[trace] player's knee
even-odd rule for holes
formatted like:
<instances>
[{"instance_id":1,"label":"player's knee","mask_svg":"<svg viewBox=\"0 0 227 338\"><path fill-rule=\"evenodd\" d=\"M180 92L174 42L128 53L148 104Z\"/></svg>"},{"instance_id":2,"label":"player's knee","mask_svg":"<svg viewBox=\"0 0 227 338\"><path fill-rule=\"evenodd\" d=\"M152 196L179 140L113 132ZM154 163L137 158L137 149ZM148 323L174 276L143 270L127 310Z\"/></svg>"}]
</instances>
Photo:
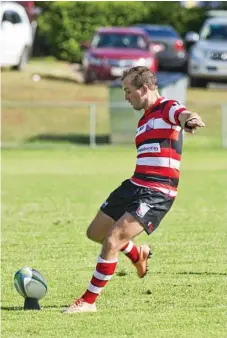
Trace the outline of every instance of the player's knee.
<instances>
[{"instance_id":1,"label":"player's knee","mask_svg":"<svg viewBox=\"0 0 227 338\"><path fill-rule=\"evenodd\" d=\"M108 251L112 253L112 254L116 254L120 249L120 246L118 241L116 237L112 236L107 236L107 238L105 240L105 245Z\"/></svg>"}]
</instances>

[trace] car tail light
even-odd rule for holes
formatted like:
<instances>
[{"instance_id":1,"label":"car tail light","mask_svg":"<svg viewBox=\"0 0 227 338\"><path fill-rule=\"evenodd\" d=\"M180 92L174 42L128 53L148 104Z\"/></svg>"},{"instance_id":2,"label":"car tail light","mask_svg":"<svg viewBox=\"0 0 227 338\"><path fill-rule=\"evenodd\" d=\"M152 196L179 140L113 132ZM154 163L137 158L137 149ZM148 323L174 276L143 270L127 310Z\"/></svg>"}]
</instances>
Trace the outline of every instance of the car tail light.
<instances>
[{"instance_id":1,"label":"car tail light","mask_svg":"<svg viewBox=\"0 0 227 338\"><path fill-rule=\"evenodd\" d=\"M185 51L184 45L182 40L176 40L175 45L174 46L175 50L180 51Z\"/></svg>"},{"instance_id":2,"label":"car tail light","mask_svg":"<svg viewBox=\"0 0 227 338\"><path fill-rule=\"evenodd\" d=\"M151 47L152 50L155 54L160 52L164 50L165 48L165 46L164 45L160 43L156 43L152 42Z\"/></svg>"}]
</instances>

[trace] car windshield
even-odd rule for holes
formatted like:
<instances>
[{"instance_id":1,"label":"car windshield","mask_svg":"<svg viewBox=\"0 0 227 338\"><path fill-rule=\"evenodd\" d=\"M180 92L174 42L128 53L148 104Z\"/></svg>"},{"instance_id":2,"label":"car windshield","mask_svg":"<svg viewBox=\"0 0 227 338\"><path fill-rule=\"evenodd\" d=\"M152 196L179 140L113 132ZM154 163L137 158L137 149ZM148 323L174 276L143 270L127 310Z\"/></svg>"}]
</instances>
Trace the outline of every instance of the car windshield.
<instances>
[{"instance_id":1,"label":"car windshield","mask_svg":"<svg viewBox=\"0 0 227 338\"><path fill-rule=\"evenodd\" d=\"M227 40L227 25L221 24L208 24L210 25L206 25L201 32L201 39L208 40L221 40L219 41Z\"/></svg>"},{"instance_id":2,"label":"car windshield","mask_svg":"<svg viewBox=\"0 0 227 338\"><path fill-rule=\"evenodd\" d=\"M150 37L167 38L165 37L169 38L167 37L174 38L178 38L178 34L175 31L171 30L159 29L155 29L145 28L145 30L148 34Z\"/></svg>"},{"instance_id":3,"label":"car windshield","mask_svg":"<svg viewBox=\"0 0 227 338\"><path fill-rule=\"evenodd\" d=\"M99 48L129 48L147 50L148 48L148 44L143 36L143 35L130 34L108 33L103 33L99 34L96 34L93 39L91 45L92 47Z\"/></svg>"}]
</instances>

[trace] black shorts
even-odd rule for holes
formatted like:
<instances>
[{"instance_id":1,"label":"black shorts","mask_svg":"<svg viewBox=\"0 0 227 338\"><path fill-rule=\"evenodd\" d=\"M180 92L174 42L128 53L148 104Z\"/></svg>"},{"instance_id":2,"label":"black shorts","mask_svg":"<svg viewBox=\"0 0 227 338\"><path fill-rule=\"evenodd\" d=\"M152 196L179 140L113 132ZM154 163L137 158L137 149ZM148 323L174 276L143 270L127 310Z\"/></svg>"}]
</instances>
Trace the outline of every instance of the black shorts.
<instances>
[{"instance_id":1,"label":"black shorts","mask_svg":"<svg viewBox=\"0 0 227 338\"><path fill-rule=\"evenodd\" d=\"M170 209L175 199L166 195L161 192L149 188L138 186L134 184L128 179L123 181L121 185L111 193L107 199L100 208L105 214L109 216L116 221L127 212L129 213L142 224L147 234L151 234L158 226L165 215Z\"/></svg>"}]
</instances>

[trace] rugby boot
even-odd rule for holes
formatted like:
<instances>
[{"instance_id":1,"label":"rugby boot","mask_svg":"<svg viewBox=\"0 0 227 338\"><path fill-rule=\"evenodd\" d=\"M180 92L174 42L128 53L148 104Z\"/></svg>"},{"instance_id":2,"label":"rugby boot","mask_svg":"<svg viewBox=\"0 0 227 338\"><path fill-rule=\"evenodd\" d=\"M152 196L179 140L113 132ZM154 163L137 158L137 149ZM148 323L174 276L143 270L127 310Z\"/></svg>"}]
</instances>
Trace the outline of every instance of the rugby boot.
<instances>
[{"instance_id":1,"label":"rugby boot","mask_svg":"<svg viewBox=\"0 0 227 338\"><path fill-rule=\"evenodd\" d=\"M92 304L85 302L83 298L78 298L80 299L75 299L75 300L70 306L63 310L64 313L69 313L69 314L73 313L88 312L95 312L97 311L95 302Z\"/></svg>"},{"instance_id":2,"label":"rugby boot","mask_svg":"<svg viewBox=\"0 0 227 338\"><path fill-rule=\"evenodd\" d=\"M148 260L151 256L152 255L150 246L149 246L146 244L144 244L137 248L138 249L139 257L138 261L133 265L136 267L138 276L140 278L142 278L147 274L148 270Z\"/></svg>"}]
</instances>

